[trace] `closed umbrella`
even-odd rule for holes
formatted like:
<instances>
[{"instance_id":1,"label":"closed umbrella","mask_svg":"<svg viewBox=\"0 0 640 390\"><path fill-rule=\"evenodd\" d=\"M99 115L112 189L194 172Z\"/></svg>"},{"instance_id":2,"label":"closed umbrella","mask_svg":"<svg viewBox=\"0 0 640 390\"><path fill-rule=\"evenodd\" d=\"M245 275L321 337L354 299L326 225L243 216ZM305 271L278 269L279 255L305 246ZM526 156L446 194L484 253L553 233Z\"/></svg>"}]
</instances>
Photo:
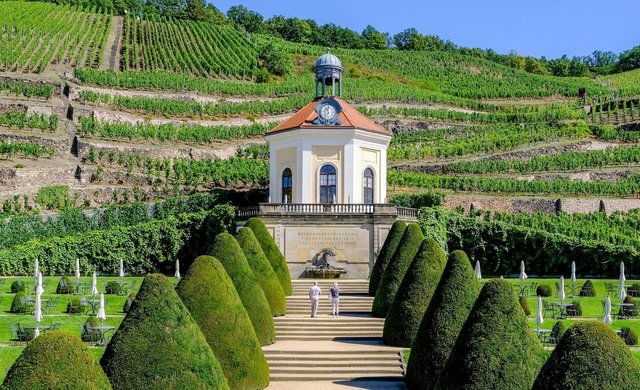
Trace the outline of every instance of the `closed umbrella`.
<instances>
[{"instance_id":1,"label":"closed umbrella","mask_svg":"<svg viewBox=\"0 0 640 390\"><path fill-rule=\"evenodd\" d=\"M520 274L519 279L521 282L525 282L523 281L528 278L527 274L525 272L525 266L524 261L521 261L520 268Z\"/></svg>"},{"instance_id":2,"label":"closed umbrella","mask_svg":"<svg viewBox=\"0 0 640 390\"><path fill-rule=\"evenodd\" d=\"M34 331L34 337L38 337L40 333L39 329L39 325L42 320L41 296L41 294L40 293L36 293L36 297L34 309L34 319L36 323L36 327Z\"/></svg>"},{"instance_id":3,"label":"closed umbrella","mask_svg":"<svg viewBox=\"0 0 640 390\"><path fill-rule=\"evenodd\" d=\"M605 301L605 312L603 320L604 323L609 325L613 322L611 315L611 301L609 296L608 295Z\"/></svg>"},{"instance_id":4,"label":"closed umbrella","mask_svg":"<svg viewBox=\"0 0 640 390\"><path fill-rule=\"evenodd\" d=\"M618 298L622 300L624 300L626 297L625 284L624 286L625 279L623 274L621 274L619 283L619 287Z\"/></svg>"},{"instance_id":5,"label":"closed umbrella","mask_svg":"<svg viewBox=\"0 0 640 390\"><path fill-rule=\"evenodd\" d=\"M571 282L574 283L577 281L576 274L576 268L575 261L572 261L571 268Z\"/></svg>"},{"instance_id":6,"label":"closed umbrella","mask_svg":"<svg viewBox=\"0 0 640 390\"><path fill-rule=\"evenodd\" d=\"M120 260L119 274L119 278L124 278L125 274L124 273L124 267L123 260Z\"/></svg>"},{"instance_id":7,"label":"closed umbrella","mask_svg":"<svg viewBox=\"0 0 640 390\"><path fill-rule=\"evenodd\" d=\"M76 258L75 271L75 276L78 281L79 281L80 277L80 263L78 258Z\"/></svg>"},{"instance_id":8,"label":"closed umbrella","mask_svg":"<svg viewBox=\"0 0 640 390\"><path fill-rule=\"evenodd\" d=\"M175 278L180 279L181 277L180 273L179 260L176 260L175 269Z\"/></svg>"},{"instance_id":9,"label":"closed umbrella","mask_svg":"<svg viewBox=\"0 0 640 390\"><path fill-rule=\"evenodd\" d=\"M476 277L477 279L481 279L482 278L480 264L478 259L475 264L475 269L474 267Z\"/></svg>"},{"instance_id":10,"label":"closed umbrella","mask_svg":"<svg viewBox=\"0 0 640 390\"><path fill-rule=\"evenodd\" d=\"M536 321L537 329L539 330L544 321L543 317L542 308L542 300L540 295L538 295L537 300L537 310Z\"/></svg>"},{"instance_id":11,"label":"closed umbrella","mask_svg":"<svg viewBox=\"0 0 640 390\"><path fill-rule=\"evenodd\" d=\"M94 296L98 294L97 283L96 273L94 272L93 271L92 280L92 286L91 295L93 295Z\"/></svg>"},{"instance_id":12,"label":"closed umbrella","mask_svg":"<svg viewBox=\"0 0 640 390\"><path fill-rule=\"evenodd\" d=\"M626 281L625 273L624 262L621 262L620 265L620 279L623 284L625 280Z\"/></svg>"},{"instance_id":13,"label":"closed umbrella","mask_svg":"<svg viewBox=\"0 0 640 390\"><path fill-rule=\"evenodd\" d=\"M42 273L38 273L36 290L36 295L45 293L42 285Z\"/></svg>"},{"instance_id":14,"label":"closed umbrella","mask_svg":"<svg viewBox=\"0 0 640 390\"><path fill-rule=\"evenodd\" d=\"M104 295L102 292L100 295L99 309L97 314L97 318L100 319L102 324L103 324L105 319L106 319L105 307L104 300Z\"/></svg>"},{"instance_id":15,"label":"closed umbrella","mask_svg":"<svg viewBox=\"0 0 640 390\"><path fill-rule=\"evenodd\" d=\"M34 262L34 278L36 281L37 282L39 271L39 262L37 258L36 258Z\"/></svg>"},{"instance_id":16,"label":"closed umbrella","mask_svg":"<svg viewBox=\"0 0 640 390\"><path fill-rule=\"evenodd\" d=\"M564 289L565 287L564 278L562 275L560 278L559 290L558 293L558 299L559 297L560 301L564 301L565 297L565 293Z\"/></svg>"}]
</instances>

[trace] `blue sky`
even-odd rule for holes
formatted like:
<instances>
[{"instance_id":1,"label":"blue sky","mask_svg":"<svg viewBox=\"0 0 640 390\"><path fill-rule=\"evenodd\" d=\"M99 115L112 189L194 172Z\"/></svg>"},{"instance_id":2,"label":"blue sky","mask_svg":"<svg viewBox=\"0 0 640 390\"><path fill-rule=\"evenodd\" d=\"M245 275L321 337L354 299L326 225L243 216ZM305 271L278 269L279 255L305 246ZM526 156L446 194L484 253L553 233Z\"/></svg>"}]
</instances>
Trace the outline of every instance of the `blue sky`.
<instances>
[{"instance_id":1,"label":"blue sky","mask_svg":"<svg viewBox=\"0 0 640 390\"><path fill-rule=\"evenodd\" d=\"M383 32L394 34L408 27L414 27L423 34L437 35L444 39L449 39L461 46L491 48L501 53L507 53L512 49L523 55L543 56L554 58L563 54L583 56L597 50L620 52L640 44L640 0L597 1L591 0L510 0L448 0L430 1L408 0L344 0L340 1L304 0L208 0L224 13L233 5L241 4L260 13L267 18L276 15L314 19L321 24L332 22L360 32L370 23Z\"/></svg>"}]
</instances>

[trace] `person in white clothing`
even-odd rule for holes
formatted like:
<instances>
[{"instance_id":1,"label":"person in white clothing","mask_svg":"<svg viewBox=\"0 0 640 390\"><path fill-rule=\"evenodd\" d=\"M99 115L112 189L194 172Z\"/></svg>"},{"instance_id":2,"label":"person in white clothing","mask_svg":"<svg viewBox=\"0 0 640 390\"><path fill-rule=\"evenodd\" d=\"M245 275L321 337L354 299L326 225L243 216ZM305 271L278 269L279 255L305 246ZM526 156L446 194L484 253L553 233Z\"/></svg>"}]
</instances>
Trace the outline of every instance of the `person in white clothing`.
<instances>
[{"instance_id":1,"label":"person in white clothing","mask_svg":"<svg viewBox=\"0 0 640 390\"><path fill-rule=\"evenodd\" d=\"M329 297L331 299L332 307L332 315L334 318L339 316L339 300L340 290L337 282L335 282L333 287L330 288L330 292Z\"/></svg>"},{"instance_id":2,"label":"person in white clothing","mask_svg":"<svg viewBox=\"0 0 640 390\"><path fill-rule=\"evenodd\" d=\"M318 308L318 305L321 293L322 293L320 287L319 287L317 282L314 282L312 286L309 291L309 296L311 303L311 317L316 317Z\"/></svg>"}]
</instances>

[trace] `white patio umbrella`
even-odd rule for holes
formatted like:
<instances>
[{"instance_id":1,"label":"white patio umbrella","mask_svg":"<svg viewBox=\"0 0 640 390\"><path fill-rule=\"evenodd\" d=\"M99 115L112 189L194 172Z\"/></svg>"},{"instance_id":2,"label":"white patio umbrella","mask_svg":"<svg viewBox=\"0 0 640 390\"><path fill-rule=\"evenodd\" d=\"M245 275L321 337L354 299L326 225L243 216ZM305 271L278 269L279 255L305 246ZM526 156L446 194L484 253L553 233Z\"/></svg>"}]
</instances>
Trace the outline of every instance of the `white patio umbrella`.
<instances>
[{"instance_id":1,"label":"white patio umbrella","mask_svg":"<svg viewBox=\"0 0 640 390\"><path fill-rule=\"evenodd\" d=\"M624 282L625 282L624 274L621 274L619 283L619 287L618 298L622 300L623 300L626 298L626 294Z\"/></svg>"},{"instance_id":2,"label":"white patio umbrella","mask_svg":"<svg viewBox=\"0 0 640 390\"><path fill-rule=\"evenodd\" d=\"M565 293L564 289L565 287L564 278L562 275L560 278L559 290L558 293L558 299L559 297L560 301L564 301L565 297Z\"/></svg>"},{"instance_id":3,"label":"white patio umbrella","mask_svg":"<svg viewBox=\"0 0 640 390\"><path fill-rule=\"evenodd\" d=\"M481 279L482 278L480 264L478 259L475 264L475 265L474 269L475 273L477 279Z\"/></svg>"},{"instance_id":4,"label":"white patio umbrella","mask_svg":"<svg viewBox=\"0 0 640 390\"><path fill-rule=\"evenodd\" d=\"M100 298L99 309L97 314L97 318L101 320L101 323L104 323L104 321L106 318L105 308L104 299L104 294L102 293L100 294Z\"/></svg>"},{"instance_id":5,"label":"white patio umbrella","mask_svg":"<svg viewBox=\"0 0 640 390\"><path fill-rule=\"evenodd\" d=\"M574 283L577 281L576 274L576 268L575 261L572 261L571 268L571 282Z\"/></svg>"},{"instance_id":6,"label":"white patio umbrella","mask_svg":"<svg viewBox=\"0 0 640 390\"><path fill-rule=\"evenodd\" d=\"M181 277L180 273L179 260L176 260L175 269L175 278L180 279Z\"/></svg>"},{"instance_id":7,"label":"white patio umbrella","mask_svg":"<svg viewBox=\"0 0 640 390\"><path fill-rule=\"evenodd\" d=\"M542 308L542 300L540 295L538 295L537 300L537 310L536 321L537 329L539 330L544 321L543 317Z\"/></svg>"},{"instance_id":8,"label":"white patio umbrella","mask_svg":"<svg viewBox=\"0 0 640 390\"><path fill-rule=\"evenodd\" d=\"M39 272L37 278L36 295L45 293L42 285L42 273Z\"/></svg>"},{"instance_id":9,"label":"white patio umbrella","mask_svg":"<svg viewBox=\"0 0 640 390\"><path fill-rule=\"evenodd\" d=\"M92 280L92 286L91 295L93 295L94 296L98 294L97 283L96 273L94 272L93 271Z\"/></svg>"},{"instance_id":10,"label":"white patio umbrella","mask_svg":"<svg viewBox=\"0 0 640 390\"><path fill-rule=\"evenodd\" d=\"M78 258L76 258L75 269L75 276L78 281L80 278L80 263Z\"/></svg>"},{"instance_id":11,"label":"white patio umbrella","mask_svg":"<svg viewBox=\"0 0 640 390\"><path fill-rule=\"evenodd\" d=\"M124 267L123 260L120 260L119 273L119 278L124 278L125 274L124 273Z\"/></svg>"},{"instance_id":12,"label":"white patio umbrella","mask_svg":"<svg viewBox=\"0 0 640 390\"><path fill-rule=\"evenodd\" d=\"M525 266L524 261L521 261L520 268L520 272L519 279L521 282L525 282L523 281L528 278L527 274L525 272Z\"/></svg>"},{"instance_id":13,"label":"white patio umbrella","mask_svg":"<svg viewBox=\"0 0 640 390\"><path fill-rule=\"evenodd\" d=\"M608 295L605 301L605 312L604 316L603 321L605 324L609 325L613 322L611 315L611 301L609 296Z\"/></svg>"},{"instance_id":14,"label":"white patio umbrella","mask_svg":"<svg viewBox=\"0 0 640 390\"><path fill-rule=\"evenodd\" d=\"M37 282L39 271L39 262L37 258L36 258L34 262L34 278Z\"/></svg>"},{"instance_id":15,"label":"white patio umbrella","mask_svg":"<svg viewBox=\"0 0 640 390\"><path fill-rule=\"evenodd\" d=\"M34 331L34 337L38 337L40 333L39 329L39 325L42 320L41 296L41 294L40 293L36 293L36 297L34 309L34 319L36 323L36 327Z\"/></svg>"},{"instance_id":16,"label":"white patio umbrella","mask_svg":"<svg viewBox=\"0 0 640 390\"><path fill-rule=\"evenodd\" d=\"M626 281L624 265L624 262L621 262L620 265L620 278L622 285Z\"/></svg>"}]
</instances>

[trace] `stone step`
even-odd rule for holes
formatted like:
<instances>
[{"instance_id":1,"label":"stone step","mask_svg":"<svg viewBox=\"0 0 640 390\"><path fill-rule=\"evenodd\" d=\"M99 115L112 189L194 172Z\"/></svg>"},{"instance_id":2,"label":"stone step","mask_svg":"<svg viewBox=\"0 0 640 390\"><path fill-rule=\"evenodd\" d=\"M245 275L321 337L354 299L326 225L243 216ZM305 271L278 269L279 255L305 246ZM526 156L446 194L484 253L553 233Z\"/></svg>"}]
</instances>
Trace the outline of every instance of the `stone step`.
<instances>
[{"instance_id":1,"label":"stone step","mask_svg":"<svg viewBox=\"0 0 640 390\"><path fill-rule=\"evenodd\" d=\"M345 373L319 374L286 374L271 374L270 376L271 386L275 382L300 381L323 381L327 382L334 381L351 381L365 379L368 381L404 381L404 375L377 375L373 373L363 373L349 374Z\"/></svg>"},{"instance_id":2,"label":"stone step","mask_svg":"<svg viewBox=\"0 0 640 390\"><path fill-rule=\"evenodd\" d=\"M328 324L326 325L322 324L311 326L310 325L304 326L293 324L277 324L276 327L277 330L294 330L307 329L311 330L326 329L333 329L342 331L356 329L360 330L365 329L383 329L383 324L343 324Z\"/></svg>"},{"instance_id":3,"label":"stone step","mask_svg":"<svg viewBox=\"0 0 640 390\"><path fill-rule=\"evenodd\" d=\"M369 364L364 362L379 361L392 362L396 363L400 362L400 357L398 353L377 354L373 353L354 354L353 356L336 354L321 354L301 355L294 353L283 353L290 351L285 351L282 353L276 354L269 354L265 352L265 355L270 364L278 362L286 362L292 364L295 362L299 364L307 362L335 362L339 361L344 362L349 362L349 364Z\"/></svg>"},{"instance_id":4,"label":"stone step","mask_svg":"<svg viewBox=\"0 0 640 390\"><path fill-rule=\"evenodd\" d=\"M273 349L275 344L263 348L263 351L266 356L294 354L301 357L308 356L324 356L328 355L333 356L347 356L378 355L390 355L399 356L399 353L404 349L400 348L384 347L381 349L364 349L342 350L324 350L290 349Z\"/></svg>"},{"instance_id":5,"label":"stone step","mask_svg":"<svg viewBox=\"0 0 640 390\"><path fill-rule=\"evenodd\" d=\"M278 335L276 339L278 341L323 341L340 339L359 340L376 340L380 339L380 334L360 335L316 335L312 334L290 335Z\"/></svg>"},{"instance_id":6,"label":"stone step","mask_svg":"<svg viewBox=\"0 0 640 390\"><path fill-rule=\"evenodd\" d=\"M336 330L328 329L329 330L311 329L301 329L297 330L289 329L286 330L276 329L276 335L288 336L303 335L318 335L316 336L327 335L336 337L360 335L367 336L374 336L379 337L383 334L381 329L362 329L344 330L340 329Z\"/></svg>"},{"instance_id":7,"label":"stone step","mask_svg":"<svg viewBox=\"0 0 640 390\"><path fill-rule=\"evenodd\" d=\"M402 374L403 371L399 361L395 365L371 365L364 367L350 367L340 366L332 367L323 365L321 366L310 366L298 367L294 366L282 367L273 367L269 369L272 374L298 374L339 373L346 374L363 373L380 375L378 374Z\"/></svg>"}]
</instances>

